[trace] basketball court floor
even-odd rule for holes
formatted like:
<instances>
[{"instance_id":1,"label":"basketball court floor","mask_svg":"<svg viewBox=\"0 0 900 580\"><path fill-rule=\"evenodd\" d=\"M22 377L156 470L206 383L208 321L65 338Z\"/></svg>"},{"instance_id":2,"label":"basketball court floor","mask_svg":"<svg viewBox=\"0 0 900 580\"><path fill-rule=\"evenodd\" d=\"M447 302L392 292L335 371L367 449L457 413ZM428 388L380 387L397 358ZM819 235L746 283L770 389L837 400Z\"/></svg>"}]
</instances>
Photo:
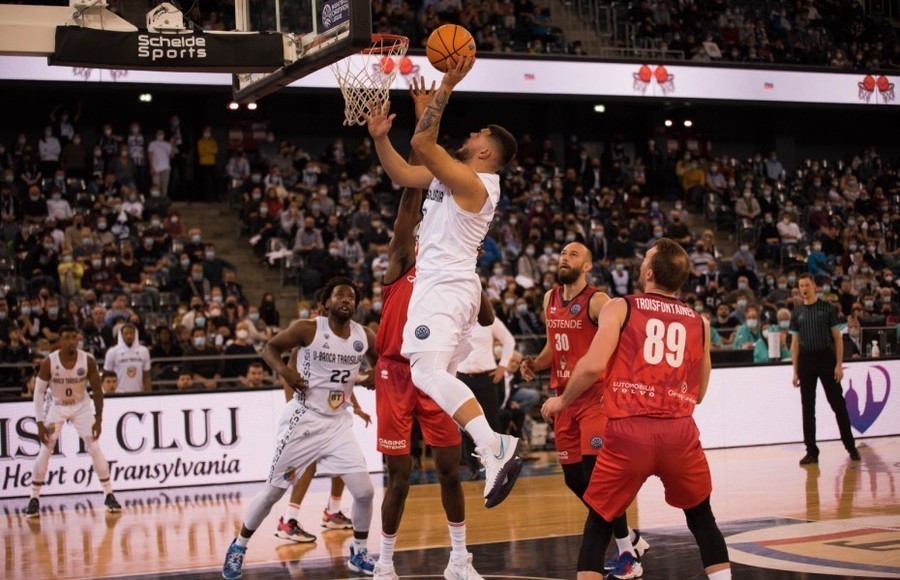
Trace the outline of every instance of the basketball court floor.
<instances>
[{"instance_id":1,"label":"basketball court floor","mask_svg":"<svg viewBox=\"0 0 900 580\"><path fill-rule=\"evenodd\" d=\"M804 468L796 463L804 453L801 444L708 451L714 482L713 507L728 542L736 579L900 578L900 436L860 440L861 462L851 463L839 442L823 443L819 466ZM133 578L168 577L203 579L219 577L224 551L240 526L242 515L258 488L258 483L118 493L124 508L120 515L104 514L101 494L43 498L40 520L24 518L25 499L0 499L0 543L3 547L2 577L11 579L128 577ZM487 511L481 501L482 482L466 482L468 537L477 570L486 577L500 579L573 579L585 510L566 488L553 455L541 454L504 504ZM301 510L302 525L320 538L312 545L287 544L272 536L277 518L287 502L286 496L252 539L244 571L246 578L302 578L318 580L354 577L345 566L351 531L321 531L320 517L328 495L328 480L316 479ZM700 557L679 511L665 505L660 483L650 479L628 513L631 525L639 527L652 545L644 560L645 579L704 578ZM411 488L394 561L403 578L440 578L449 554L449 539L433 471L417 473L418 484ZM380 505L384 477L376 473L376 508L370 536L370 550L378 550ZM352 501L345 493L344 510L348 514Z\"/></svg>"}]
</instances>

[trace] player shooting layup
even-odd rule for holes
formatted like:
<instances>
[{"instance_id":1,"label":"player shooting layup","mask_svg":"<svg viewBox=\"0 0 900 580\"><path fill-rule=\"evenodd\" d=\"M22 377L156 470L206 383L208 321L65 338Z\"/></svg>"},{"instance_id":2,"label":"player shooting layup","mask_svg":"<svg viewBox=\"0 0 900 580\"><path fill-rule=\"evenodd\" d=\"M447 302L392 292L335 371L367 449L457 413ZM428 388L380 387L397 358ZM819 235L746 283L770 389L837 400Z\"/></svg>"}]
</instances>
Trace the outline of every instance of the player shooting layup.
<instances>
[{"instance_id":1,"label":"player shooting layup","mask_svg":"<svg viewBox=\"0 0 900 580\"><path fill-rule=\"evenodd\" d=\"M467 352L466 338L475 322L480 303L481 285L476 270L477 251L488 231L500 196L498 171L515 157L516 145L514 137L500 126L492 125L470 135L453 157L436 143L440 120L453 89L472 68L475 59L463 58L455 69L448 71L419 121L412 139L412 147L425 166L412 166L396 152L388 136L395 115L389 115L389 101L375 107L367 122L380 162L391 179L401 187L428 188L418 240L417 273L403 337L402 354L409 358L413 382L472 436L486 475L484 495L487 508L497 505L508 495L521 469L522 461L515 454L518 439L493 432L473 394L455 375L455 367Z\"/></svg>"},{"instance_id":2,"label":"player shooting layup","mask_svg":"<svg viewBox=\"0 0 900 580\"><path fill-rule=\"evenodd\" d=\"M600 314L597 333L587 353L577 364L563 394L546 401L541 413L549 420L574 401L605 372L604 407L609 418L605 444L601 450L583 501L590 507L578 561L578 580L602 579L602 559L613 528L613 519L624 513L650 474L660 477L668 504L684 510L688 526L700 549L702 561L710 580L730 580L731 576L726 544L710 507L712 484L709 468L692 415L696 404L702 401L708 385L711 366L708 322L674 297L690 273L690 259L684 249L674 241L663 237L648 251L640 268L638 287L643 293L609 301ZM634 561L615 574L620 577L638 577L641 571Z\"/></svg>"},{"instance_id":3,"label":"player shooting layup","mask_svg":"<svg viewBox=\"0 0 900 580\"><path fill-rule=\"evenodd\" d=\"M63 326L60 330L60 349L50 354L42 363L35 384L34 401L41 448L34 465L32 494L25 513L26 517L38 517L40 513L39 497L49 465L50 457L66 421L72 423L91 457L95 471L106 495L105 506L109 512L119 512L121 507L114 497L111 485L109 465L100 448L98 441L102 428L103 395L101 387L101 379L94 357L77 348L79 333L73 326ZM91 385L93 404L85 391L89 380ZM47 410L46 391L49 385L51 399Z\"/></svg>"}]
</instances>

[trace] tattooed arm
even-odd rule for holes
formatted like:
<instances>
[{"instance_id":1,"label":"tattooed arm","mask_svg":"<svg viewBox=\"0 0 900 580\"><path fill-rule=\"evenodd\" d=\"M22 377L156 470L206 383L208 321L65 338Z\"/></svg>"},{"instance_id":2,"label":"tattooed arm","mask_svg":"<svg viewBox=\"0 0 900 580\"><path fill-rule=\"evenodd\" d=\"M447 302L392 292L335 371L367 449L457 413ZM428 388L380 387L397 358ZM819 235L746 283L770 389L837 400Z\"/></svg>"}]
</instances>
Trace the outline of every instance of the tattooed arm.
<instances>
[{"instance_id":1,"label":"tattooed arm","mask_svg":"<svg viewBox=\"0 0 900 580\"><path fill-rule=\"evenodd\" d=\"M487 196L486 188L472 167L455 159L437 143L441 118L453 89L466 75L471 70L475 59L465 58L459 61L456 68L449 71L445 74L439 87L419 120L411 143L414 151L432 174L452 190L455 201L466 211L477 212L483 207Z\"/></svg>"}]
</instances>

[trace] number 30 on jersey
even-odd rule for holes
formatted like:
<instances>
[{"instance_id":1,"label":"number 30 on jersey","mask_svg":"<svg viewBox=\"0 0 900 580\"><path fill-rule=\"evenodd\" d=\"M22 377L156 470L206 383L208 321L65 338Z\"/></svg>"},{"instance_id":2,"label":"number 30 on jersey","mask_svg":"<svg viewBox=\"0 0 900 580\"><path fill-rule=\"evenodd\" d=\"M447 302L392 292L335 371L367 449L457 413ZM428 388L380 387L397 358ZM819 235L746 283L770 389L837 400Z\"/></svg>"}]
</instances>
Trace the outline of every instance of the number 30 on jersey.
<instances>
[{"instance_id":1,"label":"number 30 on jersey","mask_svg":"<svg viewBox=\"0 0 900 580\"><path fill-rule=\"evenodd\" d=\"M660 364L664 359L671 368L679 368L683 363L687 334L685 326L678 322L672 322L667 326L659 319L652 318L647 321L646 330L647 337L644 344L643 355L646 362L655 365Z\"/></svg>"}]
</instances>

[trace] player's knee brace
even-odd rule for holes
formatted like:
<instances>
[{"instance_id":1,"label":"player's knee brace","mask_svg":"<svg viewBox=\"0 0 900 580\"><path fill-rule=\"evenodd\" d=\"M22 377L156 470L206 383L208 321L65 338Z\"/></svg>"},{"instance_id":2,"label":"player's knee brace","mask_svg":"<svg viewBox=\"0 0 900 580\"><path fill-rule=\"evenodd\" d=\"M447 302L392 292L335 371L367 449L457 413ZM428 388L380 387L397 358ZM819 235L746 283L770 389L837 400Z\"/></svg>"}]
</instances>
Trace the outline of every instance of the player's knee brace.
<instances>
[{"instance_id":1,"label":"player's knee brace","mask_svg":"<svg viewBox=\"0 0 900 580\"><path fill-rule=\"evenodd\" d=\"M269 513L271 509L282 497L286 490L268 483L266 483L253 500L245 513L244 521L244 525L248 530L255 531Z\"/></svg>"},{"instance_id":2,"label":"player's knee brace","mask_svg":"<svg viewBox=\"0 0 900 580\"><path fill-rule=\"evenodd\" d=\"M587 488L587 483L581 463L562 465L565 484L577 497L582 498Z\"/></svg>"},{"instance_id":3,"label":"player's knee brace","mask_svg":"<svg viewBox=\"0 0 900 580\"><path fill-rule=\"evenodd\" d=\"M588 571L603 574L604 570L603 566L606 549L611 537L613 528L613 523L605 520L591 508L588 514L584 528L582 543L579 553L577 568L579 572Z\"/></svg>"},{"instance_id":4,"label":"player's knee brace","mask_svg":"<svg viewBox=\"0 0 900 580\"><path fill-rule=\"evenodd\" d=\"M452 416L466 401L473 398L471 390L447 371L453 353L441 352L423 352L413 354L410 360L411 377L415 386L435 401L447 414Z\"/></svg>"},{"instance_id":5,"label":"player's knee brace","mask_svg":"<svg viewBox=\"0 0 900 580\"><path fill-rule=\"evenodd\" d=\"M709 496L703 502L692 508L684 510L688 527L694 536L700 550L702 562L705 568L718 564L724 563L729 561L726 543L722 534L718 527L710 505Z\"/></svg>"}]
</instances>

